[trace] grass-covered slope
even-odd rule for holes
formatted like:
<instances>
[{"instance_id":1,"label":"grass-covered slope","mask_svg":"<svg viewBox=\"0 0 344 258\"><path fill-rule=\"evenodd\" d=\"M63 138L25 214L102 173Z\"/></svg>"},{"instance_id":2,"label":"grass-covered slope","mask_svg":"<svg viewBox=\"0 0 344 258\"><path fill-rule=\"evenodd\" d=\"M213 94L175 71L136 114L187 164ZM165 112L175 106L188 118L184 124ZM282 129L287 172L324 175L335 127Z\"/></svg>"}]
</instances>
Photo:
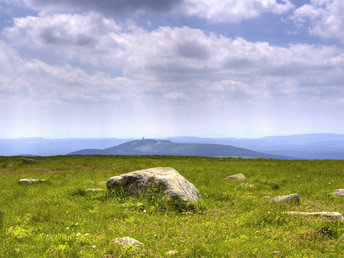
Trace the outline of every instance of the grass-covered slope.
<instances>
[{"instance_id":1,"label":"grass-covered slope","mask_svg":"<svg viewBox=\"0 0 344 258\"><path fill-rule=\"evenodd\" d=\"M73 155L144 155L169 155L192 156L224 157L236 157L259 158L275 158L280 159L289 157L287 157L253 151L228 145L212 144L190 143L177 143L165 140L145 139L147 140L137 140L128 142L109 148L102 150L87 149L78 151L71 153Z\"/></svg>"},{"instance_id":2,"label":"grass-covered slope","mask_svg":"<svg viewBox=\"0 0 344 258\"><path fill-rule=\"evenodd\" d=\"M333 189L344 188L344 161L324 161L280 160L185 157L106 156L62 156L62 157L39 157L36 164L24 165L16 158L0 158L0 257L84 256L86 257L112 255L164 256L167 251L176 250L180 256L256 256L271 257L277 252L287 256L341 256L344 246L344 226L338 222L312 218L292 217L285 215L283 211L336 211L344 213L344 198L334 197L331 193ZM157 199L149 201L126 197L114 197L104 193L85 193L84 188L107 188L101 183L112 176L134 170L167 165L176 169L199 189L202 195L199 211L179 212ZM275 196L299 192L301 199L300 205L271 203L261 198L266 195ZM112 238L130 236L144 243L144 248L120 248L111 243ZM247 183L254 184L255 188L244 188L239 186L240 182L226 182L225 177L235 173L245 173ZM45 178L47 183L25 186L17 184L20 178Z\"/></svg>"}]
</instances>

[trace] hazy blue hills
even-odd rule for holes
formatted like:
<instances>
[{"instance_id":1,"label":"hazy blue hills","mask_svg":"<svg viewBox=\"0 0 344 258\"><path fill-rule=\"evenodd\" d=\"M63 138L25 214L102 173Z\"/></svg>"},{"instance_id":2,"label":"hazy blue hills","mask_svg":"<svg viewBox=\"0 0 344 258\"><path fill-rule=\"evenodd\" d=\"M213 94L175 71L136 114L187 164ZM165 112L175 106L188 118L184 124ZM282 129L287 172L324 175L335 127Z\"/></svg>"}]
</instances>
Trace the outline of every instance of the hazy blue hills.
<instances>
[{"instance_id":1,"label":"hazy blue hills","mask_svg":"<svg viewBox=\"0 0 344 258\"><path fill-rule=\"evenodd\" d=\"M5 156L13 156L18 155L25 153L25 155L49 156L56 155L64 155L77 150L89 148L102 149L117 145L126 142L131 139L101 138L76 138L54 139L49 139L36 137L34 138L28 138L6 139L0 139L0 155Z\"/></svg>"},{"instance_id":2,"label":"hazy blue hills","mask_svg":"<svg viewBox=\"0 0 344 258\"><path fill-rule=\"evenodd\" d=\"M181 143L187 142L191 143L208 143L230 145L238 147L271 154L295 157L301 159L344 159L344 135L340 134L299 134L301 135L279 136L271 136L253 139L237 138L211 138L189 137L172 137L167 139Z\"/></svg>"},{"instance_id":3,"label":"hazy blue hills","mask_svg":"<svg viewBox=\"0 0 344 258\"><path fill-rule=\"evenodd\" d=\"M257 152L281 156L288 156L303 159L344 159L344 134L300 134L302 135L278 136L270 136L252 139L244 138L218 138L182 137L175 137L163 138L159 140L168 140L174 143L185 143L189 144L189 148L183 148L196 153L195 147L191 148L192 144L207 144L228 145ZM133 140L135 139L99 138L77 138L57 139L35 138L20 138L18 139L0 139L0 156L20 156L21 154L43 156L62 155L81 150L87 151L89 155L98 153L100 150L104 150ZM181 147L174 147L175 150Z\"/></svg>"},{"instance_id":4,"label":"hazy blue hills","mask_svg":"<svg viewBox=\"0 0 344 258\"><path fill-rule=\"evenodd\" d=\"M232 146L215 144L191 143L177 143L165 140L142 139L144 140L137 140L128 142L109 148L103 150L87 149L82 150L70 153L70 155L168 155L191 156L227 157L261 158L284 159L289 158L282 156L262 153Z\"/></svg>"}]
</instances>

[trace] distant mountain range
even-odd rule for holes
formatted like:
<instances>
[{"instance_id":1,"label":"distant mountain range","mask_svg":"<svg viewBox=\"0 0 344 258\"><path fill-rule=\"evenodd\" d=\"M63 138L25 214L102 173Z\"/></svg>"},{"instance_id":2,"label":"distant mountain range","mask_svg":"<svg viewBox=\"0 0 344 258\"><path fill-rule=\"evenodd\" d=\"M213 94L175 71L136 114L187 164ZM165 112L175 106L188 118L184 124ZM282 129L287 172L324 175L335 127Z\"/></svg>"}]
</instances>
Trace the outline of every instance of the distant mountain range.
<instances>
[{"instance_id":1,"label":"distant mountain range","mask_svg":"<svg viewBox=\"0 0 344 258\"><path fill-rule=\"evenodd\" d=\"M271 154L295 157L301 159L344 159L344 135L340 134L299 134L301 135L279 136L271 136L253 139L227 138L210 138L188 137L171 137L167 139L181 143L187 142L190 143L206 143L230 145L238 147Z\"/></svg>"},{"instance_id":2,"label":"distant mountain range","mask_svg":"<svg viewBox=\"0 0 344 258\"><path fill-rule=\"evenodd\" d=\"M301 134L303 135L279 136L271 136L253 139L239 138L216 138L184 137L173 137L158 139L161 140L168 140L174 143L201 144L208 144L227 145L234 147L245 149L256 152L281 156L287 156L302 159L340 159L344 160L344 135L340 134ZM20 138L18 139L0 139L0 156L17 156L21 154L45 156L58 155L63 155L80 150L89 149L90 153L94 150L104 150L133 140L135 139L98 138L80 138L58 139L32 138Z\"/></svg>"},{"instance_id":3,"label":"distant mountain range","mask_svg":"<svg viewBox=\"0 0 344 258\"><path fill-rule=\"evenodd\" d=\"M192 143L177 143L166 140L143 139L141 140L137 140L124 143L117 146L102 150L96 149L86 149L70 153L70 155L168 155L191 156L227 157L261 158L280 159L287 159L288 157L263 153L227 145Z\"/></svg>"},{"instance_id":4,"label":"distant mountain range","mask_svg":"<svg viewBox=\"0 0 344 258\"><path fill-rule=\"evenodd\" d=\"M45 156L64 155L77 150L88 148L97 148L102 149L114 146L122 143L127 142L134 139L101 138L76 138L54 139L49 139L37 137L32 138L3 139L0 139L0 155L7 156L23 156L19 154L24 154L27 156Z\"/></svg>"}]
</instances>

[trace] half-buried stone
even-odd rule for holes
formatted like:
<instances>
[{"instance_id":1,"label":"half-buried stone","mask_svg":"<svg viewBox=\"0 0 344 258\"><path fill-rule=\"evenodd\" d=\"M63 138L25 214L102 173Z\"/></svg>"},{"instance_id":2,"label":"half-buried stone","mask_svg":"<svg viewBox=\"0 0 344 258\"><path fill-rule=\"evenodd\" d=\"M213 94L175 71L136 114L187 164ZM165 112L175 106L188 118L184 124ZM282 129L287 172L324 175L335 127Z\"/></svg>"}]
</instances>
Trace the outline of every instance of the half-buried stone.
<instances>
[{"instance_id":1,"label":"half-buried stone","mask_svg":"<svg viewBox=\"0 0 344 258\"><path fill-rule=\"evenodd\" d=\"M25 157L22 158L23 164L35 164L36 162L37 161L33 159L23 158Z\"/></svg>"},{"instance_id":2,"label":"half-buried stone","mask_svg":"<svg viewBox=\"0 0 344 258\"><path fill-rule=\"evenodd\" d=\"M43 183L47 181L44 179L20 179L19 182L21 184L32 184Z\"/></svg>"},{"instance_id":3,"label":"half-buried stone","mask_svg":"<svg viewBox=\"0 0 344 258\"><path fill-rule=\"evenodd\" d=\"M285 202L294 203L298 203L300 202L300 198L299 194L292 194L288 195L282 196L277 196L273 198L268 196L264 196L263 199L267 199L271 201L272 202Z\"/></svg>"},{"instance_id":4,"label":"half-buried stone","mask_svg":"<svg viewBox=\"0 0 344 258\"><path fill-rule=\"evenodd\" d=\"M231 175L225 178L228 180L242 180L246 179L245 175L243 173L239 173L237 174Z\"/></svg>"},{"instance_id":5,"label":"half-buried stone","mask_svg":"<svg viewBox=\"0 0 344 258\"><path fill-rule=\"evenodd\" d=\"M84 190L86 191L84 192L103 192L106 190L102 189L96 189L88 188Z\"/></svg>"},{"instance_id":6,"label":"half-buried stone","mask_svg":"<svg viewBox=\"0 0 344 258\"><path fill-rule=\"evenodd\" d=\"M129 237L120 237L122 238L117 238L111 241L113 243L122 247L131 246L129 245L138 246L143 246L144 244L139 241L136 240L136 239Z\"/></svg>"},{"instance_id":7,"label":"half-buried stone","mask_svg":"<svg viewBox=\"0 0 344 258\"><path fill-rule=\"evenodd\" d=\"M133 196L142 196L149 191L155 188L160 191L165 195L170 197L173 199L177 199L179 198L184 201L196 203L201 196L200 192L196 189L194 185L176 171L175 169L167 167L156 167L147 169L135 171L124 174L117 176L111 177L107 182L107 186L108 190L122 190L126 193Z\"/></svg>"},{"instance_id":8,"label":"half-buried stone","mask_svg":"<svg viewBox=\"0 0 344 258\"><path fill-rule=\"evenodd\" d=\"M335 219L341 221L339 222L344 222L344 218L342 214L338 212L304 212L292 211L288 211L290 212L285 212L286 214L295 215L299 215L313 217L319 217L331 219Z\"/></svg>"},{"instance_id":9,"label":"half-buried stone","mask_svg":"<svg viewBox=\"0 0 344 258\"><path fill-rule=\"evenodd\" d=\"M344 197L344 189L337 189L333 191L333 194L337 196L341 196Z\"/></svg>"}]
</instances>

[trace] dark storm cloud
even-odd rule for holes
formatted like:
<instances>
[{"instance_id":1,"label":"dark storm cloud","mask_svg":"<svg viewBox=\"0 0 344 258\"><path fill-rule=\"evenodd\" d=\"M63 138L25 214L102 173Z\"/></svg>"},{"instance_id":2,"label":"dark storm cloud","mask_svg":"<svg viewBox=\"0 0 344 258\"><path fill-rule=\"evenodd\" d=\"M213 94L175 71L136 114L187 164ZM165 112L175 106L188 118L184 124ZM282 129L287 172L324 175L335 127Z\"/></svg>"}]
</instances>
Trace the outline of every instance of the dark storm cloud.
<instances>
[{"instance_id":1,"label":"dark storm cloud","mask_svg":"<svg viewBox=\"0 0 344 258\"><path fill-rule=\"evenodd\" d=\"M56 10L61 11L59 10L67 11L71 10L76 11L96 11L104 13L110 15L115 15L119 16L131 14L139 11L158 12L167 12L173 9L177 6L181 4L183 0L62 0L58 1L54 0L30 0L29 3L30 6L41 10L50 10L54 11Z\"/></svg>"}]
</instances>

